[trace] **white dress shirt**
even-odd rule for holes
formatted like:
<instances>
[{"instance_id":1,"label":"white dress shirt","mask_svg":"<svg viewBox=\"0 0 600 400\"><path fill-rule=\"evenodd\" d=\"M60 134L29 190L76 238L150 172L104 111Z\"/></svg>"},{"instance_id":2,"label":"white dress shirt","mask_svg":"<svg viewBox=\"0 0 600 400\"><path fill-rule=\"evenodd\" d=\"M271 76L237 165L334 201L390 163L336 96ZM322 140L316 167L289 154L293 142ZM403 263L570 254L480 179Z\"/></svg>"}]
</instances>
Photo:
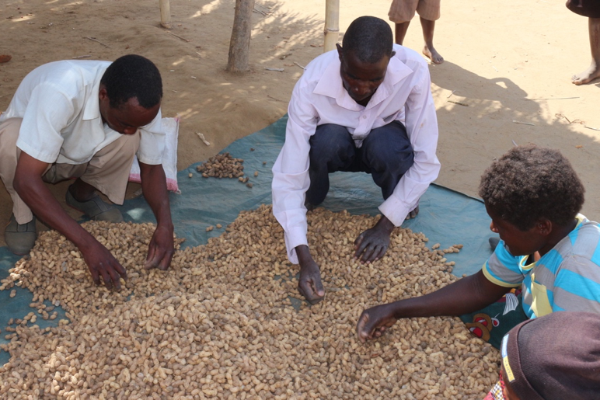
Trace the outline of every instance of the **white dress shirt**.
<instances>
[{"instance_id":1,"label":"white dress shirt","mask_svg":"<svg viewBox=\"0 0 600 400\"><path fill-rule=\"evenodd\" d=\"M310 137L314 134L317 126L324 124L334 124L347 127L358 148L371 130L388 124L397 119L405 125L414 153L414 163L400 180L391 196L380 205L379 210L396 226L400 226L410 211L414 209L431 182L437 178L441 166L436 155L438 133L436 111L431 92L428 66L423 57L414 51L394 44L395 55L390 60L384 80L365 107L358 104L350 97L342 83L338 52L334 50L321 55L308 64L303 75L296 84L289 104L285 143L272 169L274 175L272 185L274 215L284 229L288 258L293 263L298 263L295 247L307 244L307 224L305 203L305 194L310 185L309 166Z\"/></svg>"},{"instance_id":2,"label":"white dress shirt","mask_svg":"<svg viewBox=\"0 0 600 400\"><path fill-rule=\"evenodd\" d=\"M36 68L25 77L19 86L8 108L0 117L0 122L9 118L23 118L16 146L35 159L48 163L83 164L90 161L95 153L119 138L121 134L113 130L103 123L99 108L99 91L100 81L105 71L111 63L107 61L71 61L67 60L48 63ZM141 128L141 141L137 156L141 162L151 165L161 164L165 141L165 136L161 124L161 110L151 123Z\"/></svg>"}]
</instances>

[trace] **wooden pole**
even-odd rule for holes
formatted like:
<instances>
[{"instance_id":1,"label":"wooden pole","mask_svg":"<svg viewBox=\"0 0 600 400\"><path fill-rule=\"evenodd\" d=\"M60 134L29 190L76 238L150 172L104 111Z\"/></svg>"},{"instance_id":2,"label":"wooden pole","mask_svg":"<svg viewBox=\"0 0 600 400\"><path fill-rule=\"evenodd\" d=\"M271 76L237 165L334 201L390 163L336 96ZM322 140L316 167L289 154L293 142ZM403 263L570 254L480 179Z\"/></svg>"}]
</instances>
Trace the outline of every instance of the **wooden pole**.
<instances>
[{"instance_id":1,"label":"wooden pole","mask_svg":"<svg viewBox=\"0 0 600 400\"><path fill-rule=\"evenodd\" d=\"M249 51L251 35L251 23L252 11L254 8L255 0L236 0L234 21L230 43L228 62L226 70L230 72L242 72L249 70Z\"/></svg>"},{"instance_id":2,"label":"wooden pole","mask_svg":"<svg viewBox=\"0 0 600 400\"><path fill-rule=\"evenodd\" d=\"M163 28L170 29L171 29L171 23L170 4L170 0L159 0L161 18L161 22L160 24Z\"/></svg>"},{"instance_id":3,"label":"wooden pole","mask_svg":"<svg viewBox=\"0 0 600 400\"><path fill-rule=\"evenodd\" d=\"M339 0L326 0L326 16L324 34L324 52L326 52L335 49L339 34Z\"/></svg>"}]
</instances>

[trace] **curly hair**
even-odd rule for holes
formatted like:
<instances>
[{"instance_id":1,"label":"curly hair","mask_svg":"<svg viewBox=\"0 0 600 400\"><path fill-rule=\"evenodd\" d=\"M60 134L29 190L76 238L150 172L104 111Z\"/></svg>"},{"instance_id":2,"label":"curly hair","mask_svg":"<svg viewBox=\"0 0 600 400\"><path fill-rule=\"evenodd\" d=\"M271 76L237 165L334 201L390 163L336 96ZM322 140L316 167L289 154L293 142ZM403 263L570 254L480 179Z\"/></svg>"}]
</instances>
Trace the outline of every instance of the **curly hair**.
<instances>
[{"instance_id":1,"label":"curly hair","mask_svg":"<svg viewBox=\"0 0 600 400\"><path fill-rule=\"evenodd\" d=\"M375 63L381 60L384 55L390 57L393 50L393 33L388 23L380 18L369 16L362 16L353 21L344 35L342 43L342 48L344 52L353 52L361 62L370 63Z\"/></svg>"},{"instance_id":2,"label":"curly hair","mask_svg":"<svg viewBox=\"0 0 600 400\"><path fill-rule=\"evenodd\" d=\"M147 109L151 108L160 103L163 95L161 74L153 62L139 55L130 54L121 57L114 61L106 70L101 79L101 83L105 86L110 103L111 108L119 108L122 104L127 102L131 98L137 98L139 105Z\"/></svg>"},{"instance_id":3,"label":"curly hair","mask_svg":"<svg viewBox=\"0 0 600 400\"><path fill-rule=\"evenodd\" d=\"M515 147L493 163L482 175L479 190L479 194L488 206L503 219L524 231L531 229L538 220L546 219L559 226L565 226L574 219L584 203L584 187L568 160L557 150L528 145Z\"/></svg>"}]
</instances>

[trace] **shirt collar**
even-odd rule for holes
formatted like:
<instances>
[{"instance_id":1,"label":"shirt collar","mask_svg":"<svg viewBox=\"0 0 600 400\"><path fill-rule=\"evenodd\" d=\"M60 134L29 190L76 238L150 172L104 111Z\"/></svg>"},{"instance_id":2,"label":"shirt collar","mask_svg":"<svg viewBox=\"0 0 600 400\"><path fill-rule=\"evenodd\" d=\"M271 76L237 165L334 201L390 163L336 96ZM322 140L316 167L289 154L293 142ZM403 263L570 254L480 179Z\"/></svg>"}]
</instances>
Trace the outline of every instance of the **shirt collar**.
<instances>
[{"instance_id":1,"label":"shirt collar","mask_svg":"<svg viewBox=\"0 0 600 400\"><path fill-rule=\"evenodd\" d=\"M349 109L358 109L363 108L350 97L343 85L340 73L341 62L337 56L327 67L318 82L313 91L314 94L327 96L335 99L339 106ZM389 62L384 81L379 87L369 102L366 108L374 107L388 97L394 90L394 86L413 72L409 67L396 57L392 57Z\"/></svg>"}]
</instances>

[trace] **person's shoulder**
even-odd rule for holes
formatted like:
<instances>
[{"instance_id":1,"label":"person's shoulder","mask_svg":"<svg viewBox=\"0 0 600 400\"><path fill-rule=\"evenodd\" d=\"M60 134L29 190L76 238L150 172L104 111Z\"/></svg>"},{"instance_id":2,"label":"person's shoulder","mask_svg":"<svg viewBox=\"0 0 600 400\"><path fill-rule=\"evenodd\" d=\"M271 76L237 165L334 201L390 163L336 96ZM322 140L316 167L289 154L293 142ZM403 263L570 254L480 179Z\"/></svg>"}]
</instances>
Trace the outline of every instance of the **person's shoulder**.
<instances>
[{"instance_id":1,"label":"person's shoulder","mask_svg":"<svg viewBox=\"0 0 600 400\"><path fill-rule=\"evenodd\" d=\"M333 63L339 62L339 58L337 50L334 49L320 55L315 58L306 66L303 74L301 79L307 81L318 80L322 75L327 68Z\"/></svg>"},{"instance_id":2,"label":"person's shoulder","mask_svg":"<svg viewBox=\"0 0 600 400\"><path fill-rule=\"evenodd\" d=\"M565 242L571 247L571 255L579 257L583 257L589 259L595 263L600 265L600 258L594 255L600 251L600 226L598 222L589 220L581 214L577 216L578 222L576 227L568 236L569 241Z\"/></svg>"},{"instance_id":3,"label":"person's shoulder","mask_svg":"<svg viewBox=\"0 0 600 400\"><path fill-rule=\"evenodd\" d=\"M100 79L106 69L112 63L108 61L82 60L61 60L42 65L30 72L24 80L24 83L30 87L44 84L54 86L58 88L62 91L68 91L70 87L77 88L73 90L80 90L81 85L86 85L93 84Z\"/></svg>"},{"instance_id":4,"label":"person's shoulder","mask_svg":"<svg viewBox=\"0 0 600 400\"><path fill-rule=\"evenodd\" d=\"M94 60L60 60L41 65L31 72L44 73L50 75L61 75L71 73L75 71L96 71L106 69L111 63L110 61Z\"/></svg>"},{"instance_id":5,"label":"person's shoulder","mask_svg":"<svg viewBox=\"0 0 600 400\"><path fill-rule=\"evenodd\" d=\"M424 57L414 50L397 44L393 44L393 49L395 53L394 57L406 65L414 71L423 69L428 71L428 64Z\"/></svg>"}]
</instances>

